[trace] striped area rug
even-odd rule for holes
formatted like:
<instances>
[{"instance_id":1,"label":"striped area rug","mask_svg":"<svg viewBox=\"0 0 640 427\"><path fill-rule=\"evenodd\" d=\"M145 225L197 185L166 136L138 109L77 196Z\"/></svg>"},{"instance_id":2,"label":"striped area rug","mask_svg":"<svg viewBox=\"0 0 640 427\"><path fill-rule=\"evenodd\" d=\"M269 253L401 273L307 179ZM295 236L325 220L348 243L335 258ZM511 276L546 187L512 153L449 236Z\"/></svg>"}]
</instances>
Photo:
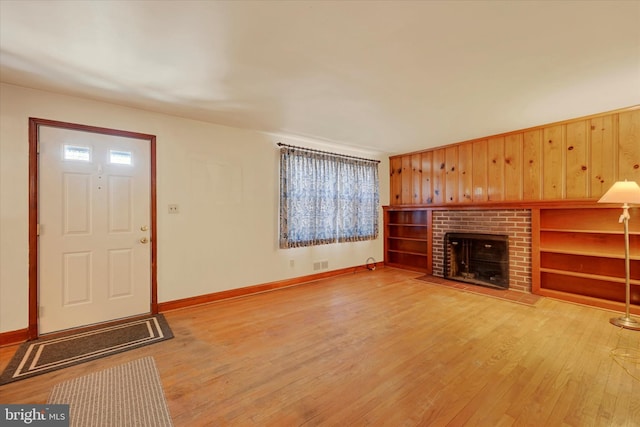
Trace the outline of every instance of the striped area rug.
<instances>
[{"instance_id":1,"label":"striped area rug","mask_svg":"<svg viewBox=\"0 0 640 427\"><path fill-rule=\"evenodd\" d=\"M105 427L153 426L162 427L173 425L167 405L158 371L153 357L145 357L128 363L64 382L54 386L47 404L70 404L70 426L84 427L88 426Z\"/></svg>"}]
</instances>

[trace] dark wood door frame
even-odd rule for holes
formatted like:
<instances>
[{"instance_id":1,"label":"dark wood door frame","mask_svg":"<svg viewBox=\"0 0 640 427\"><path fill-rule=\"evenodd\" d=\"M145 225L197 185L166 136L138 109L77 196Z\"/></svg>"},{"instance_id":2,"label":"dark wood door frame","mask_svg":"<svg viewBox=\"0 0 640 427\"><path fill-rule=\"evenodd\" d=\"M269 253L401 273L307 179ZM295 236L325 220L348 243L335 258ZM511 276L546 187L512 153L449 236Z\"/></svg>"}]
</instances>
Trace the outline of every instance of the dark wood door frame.
<instances>
[{"instance_id":1,"label":"dark wood door frame","mask_svg":"<svg viewBox=\"0 0 640 427\"><path fill-rule=\"evenodd\" d=\"M30 340L38 338L38 309L39 305L38 296L39 283L38 279L39 253L38 232L37 228L38 224L39 178L38 163L39 130L40 126L54 127L137 139L148 140L150 144L150 174L151 248L151 297L150 312L154 314L158 313L157 290L157 222L156 197L156 136L148 134L57 121L37 118L29 118L29 298L29 315L28 338Z\"/></svg>"}]
</instances>

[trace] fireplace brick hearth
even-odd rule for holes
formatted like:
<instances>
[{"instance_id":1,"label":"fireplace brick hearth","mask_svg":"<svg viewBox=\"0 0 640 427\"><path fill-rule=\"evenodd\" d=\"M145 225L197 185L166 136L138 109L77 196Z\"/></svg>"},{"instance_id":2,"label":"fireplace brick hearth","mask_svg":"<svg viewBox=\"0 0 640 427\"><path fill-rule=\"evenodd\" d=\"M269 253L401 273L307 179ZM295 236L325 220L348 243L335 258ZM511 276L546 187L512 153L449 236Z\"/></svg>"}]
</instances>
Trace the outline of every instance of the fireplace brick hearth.
<instances>
[{"instance_id":1,"label":"fireplace brick hearth","mask_svg":"<svg viewBox=\"0 0 640 427\"><path fill-rule=\"evenodd\" d=\"M531 293L531 274L531 212L527 209L513 209L495 210L437 210L433 212L433 276L444 277L444 264L445 260L444 245L444 238L446 233L482 233L507 235L509 239L509 289L522 292Z\"/></svg>"}]
</instances>

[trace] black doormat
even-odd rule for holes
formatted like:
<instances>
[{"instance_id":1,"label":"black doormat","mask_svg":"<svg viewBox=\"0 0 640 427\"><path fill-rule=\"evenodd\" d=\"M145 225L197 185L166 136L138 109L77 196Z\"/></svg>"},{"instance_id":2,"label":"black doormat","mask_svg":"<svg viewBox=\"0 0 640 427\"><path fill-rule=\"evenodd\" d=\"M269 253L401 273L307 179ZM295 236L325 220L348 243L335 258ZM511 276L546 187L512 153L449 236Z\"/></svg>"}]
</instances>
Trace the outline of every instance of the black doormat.
<instances>
[{"instance_id":1,"label":"black doormat","mask_svg":"<svg viewBox=\"0 0 640 427\"><path fill-rule=\"evenodd\" d=\"M31 377L103 357L137 348L172 338L173 334L163 315L159 314L150 317L62 337L52 338L44 338L23 343L18 350L0 377L0 385Z\"/></svg>"}]
</instances>

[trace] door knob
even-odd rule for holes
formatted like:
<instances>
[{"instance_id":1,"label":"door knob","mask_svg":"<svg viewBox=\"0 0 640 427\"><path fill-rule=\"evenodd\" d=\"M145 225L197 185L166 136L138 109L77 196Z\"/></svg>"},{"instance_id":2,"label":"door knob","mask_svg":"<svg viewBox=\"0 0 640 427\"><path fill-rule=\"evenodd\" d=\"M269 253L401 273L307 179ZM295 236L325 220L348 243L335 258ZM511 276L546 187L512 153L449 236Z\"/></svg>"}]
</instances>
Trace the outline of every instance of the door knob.
<instances>
[{"instance_id":1,"label":"door knob","mask_svg":"<svg viewBox=\"0 0 640 427\"><path fill-rule=\"evenodd\" d=\"M148 226L144 225L145 226L141 226L140 230L142 231L146 231L148 230Z\"/></svg>"},{"instance_id":2,"label":"door knob","mask_svg":"<svg viewBox=\"0 0 640 427\"><path fill-rule=\"evenodd\" d=\"M148 241L147 237L144 237L140 239L140 242L144 244L148 243Z\"/></svg>"}]
</instances>

